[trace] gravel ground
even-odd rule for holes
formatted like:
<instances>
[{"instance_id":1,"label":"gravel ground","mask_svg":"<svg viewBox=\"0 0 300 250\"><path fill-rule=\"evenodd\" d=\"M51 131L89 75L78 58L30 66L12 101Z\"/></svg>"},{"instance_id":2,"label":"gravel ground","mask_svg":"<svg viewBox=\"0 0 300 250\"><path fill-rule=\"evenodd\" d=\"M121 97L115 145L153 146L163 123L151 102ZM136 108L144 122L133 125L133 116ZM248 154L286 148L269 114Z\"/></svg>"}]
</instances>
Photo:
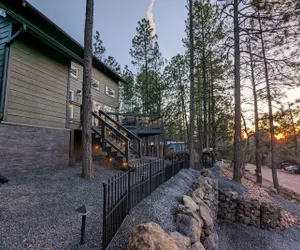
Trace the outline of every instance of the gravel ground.
<instances>
[{"instance_id":1,"label":"gravel ground","mask_svg":"<svg viewBox=\"0 0 300 250\"><path fill-rule=\"evenodd\" d=\"M0 185L0 249L6 250L33 249L100 249L101 243L102 219L102 183L120 170L95 169L96 180L86 181L80 178L81 168L66 168L60 169L51 168L17 172L10 180L8 184ZM80 206L85 204L90 212L87 217L86 239L87 244L81 246L78 244L80 240L80 235L81 217L74 211Z\"/></svg>"},{"instance_id":2,"label":"gravel ground","mask_svg":"<svg viewBox=\"0 0 300 250\"><path fill-rule=\"evenodd\" d=\"M191 185L196 176L199 172L191 169L187 169L182 171L163 185L158 188L154 192L135 207L127 217L124 221L121 227L111 243L108 249L113 250L124 249L128 245L128 241L133 228L134 227L139 224L149 222L155 222L159 224L165 231L169 232L176 231L176 225L174 219L174 213L179 204L180 199L183 194L188 194L191 190Z\"/></svg>"},{"instance_id":3,"label":"gravel ground","mask_svg":"<svg viewBox=\"0 0 300 250\"><path fill-rule=\"evenodd\" d=\"M277 195L270 193L271 197L275 200L276 203L280 205L283 209L288 211L295 216L300 216L300 205L297 204L288 200L283 197L279 195Z\"/></svg>"},{"instance_id":4,"label":"gravel ground","mask_svg":"<svg viewBox=\"0 0 300 250\"><path fill-rule=\"evenodd\" d=\"M272 232L265 230L260 229L242 224L227 222L219 220L217 227L217 231L219 238L219 250L300 250L300 226L295 226L285 231L279 232Z\"/></svg>"}]
</instances>

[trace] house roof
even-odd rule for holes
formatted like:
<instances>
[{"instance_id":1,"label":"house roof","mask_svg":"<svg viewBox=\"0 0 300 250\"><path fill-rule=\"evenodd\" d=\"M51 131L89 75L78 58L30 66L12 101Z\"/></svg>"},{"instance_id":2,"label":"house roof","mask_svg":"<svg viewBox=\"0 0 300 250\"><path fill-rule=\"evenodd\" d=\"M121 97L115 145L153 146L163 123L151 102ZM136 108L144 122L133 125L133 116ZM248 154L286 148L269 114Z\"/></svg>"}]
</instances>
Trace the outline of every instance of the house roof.
<instances>
[{"instance_id":1,"label":"house roof","mask_svg":"<svg viewBox=\"0 0 300 250\"><path fill-rule=\"evenodd\" d=\"M16 22L20 24L26 25L26 31L37 38L41 41L45 43L54 48L72 60L74 60L83 65L84 51L84 47L49 19L30 4L24 0L2 0L8 8L6 14L10 18L11 18ZM126 82L120 75L110 68L105 64L94 56L93 59L93 66L110 78L116 82L120 81L126 83Z\"/></svg>"}]
</instances>

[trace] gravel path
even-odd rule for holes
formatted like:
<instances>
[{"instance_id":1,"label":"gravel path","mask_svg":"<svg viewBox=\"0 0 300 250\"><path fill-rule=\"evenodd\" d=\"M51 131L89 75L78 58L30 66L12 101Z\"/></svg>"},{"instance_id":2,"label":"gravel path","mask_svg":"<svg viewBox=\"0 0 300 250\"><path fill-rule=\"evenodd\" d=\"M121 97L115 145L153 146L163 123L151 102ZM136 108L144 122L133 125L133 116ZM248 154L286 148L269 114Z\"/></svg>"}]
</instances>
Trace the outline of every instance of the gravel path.
<instances>
[{"instance_id":1,"label":"gravel path","mask_svg":"<svg viewBox=\"0 0 300 250\"><path fill-rule=\"evenodd\" d=\"M18 250L23 249L100 249L101 243L102 219L102 183L120 170L108 170L96 168L95 171L96 178L92 181L86 181L80 178L81 168L67 168L61 169L49 168L47 169L38 169L27 171L16 172L7 185L0 185L0 249ZM80 240L80 233L81 219L75 210L84 203L90 212L87 217L86 239L87 244L81 246L78 244Z\"/></svg>"},{"instance_id":2,"label":"gravel path","mask_svg":"<svg viewBox=\"0 0 300 250\"><path fill-rule=\"evenodd\" d=\"M169 232L176 231L176 227L174 219L174 214L179 204L180 199L183 194L188 194L191 190L191 185L195 178L195 176L200 172L190 169L183 170L174 177L154 191L154 192L140 203L132 210L130 214L124 221L121 227L111 243L108 249L112 250L116 250L123 249L128 245L128 241L133 228L134 227L139 224L149 222L155 222L159 224L165 231Z\"/></svg>"},{"instance_id":3,"label":"gravel path","mask_svg":"<svg viewBox=\"0 0 300 250\"><path fill-rule=\"evenodd\" d=\"M242 224L235 223L222 221L220 219L217 226L217 231L219 238L219 250L284 250L300 250L300 226L295 226L285 231L281 232L272 232L265 230L260 229Z\"/></svg>"}]
</instances>

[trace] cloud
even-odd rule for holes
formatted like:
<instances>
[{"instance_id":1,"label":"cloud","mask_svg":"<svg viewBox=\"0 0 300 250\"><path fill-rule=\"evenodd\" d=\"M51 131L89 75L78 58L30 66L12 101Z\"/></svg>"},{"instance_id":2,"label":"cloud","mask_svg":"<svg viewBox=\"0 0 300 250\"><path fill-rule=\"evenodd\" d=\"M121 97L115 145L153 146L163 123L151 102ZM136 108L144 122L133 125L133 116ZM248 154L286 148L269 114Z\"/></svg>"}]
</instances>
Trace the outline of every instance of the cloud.
<instances>
[{"instance_id":1,"label":"cloud","mask_svg":"<svg viewBox=\"0 0 300 250\"><path fill-rule=\"evenodd\" d=\"M156 34L156 25L154 21L153 9L155 1L156 0L151 0L151 2L147 11L147 16L150 23L150 25L152 29L152 33L151 34L153 38Z\"/></svg>"}]
</instances>

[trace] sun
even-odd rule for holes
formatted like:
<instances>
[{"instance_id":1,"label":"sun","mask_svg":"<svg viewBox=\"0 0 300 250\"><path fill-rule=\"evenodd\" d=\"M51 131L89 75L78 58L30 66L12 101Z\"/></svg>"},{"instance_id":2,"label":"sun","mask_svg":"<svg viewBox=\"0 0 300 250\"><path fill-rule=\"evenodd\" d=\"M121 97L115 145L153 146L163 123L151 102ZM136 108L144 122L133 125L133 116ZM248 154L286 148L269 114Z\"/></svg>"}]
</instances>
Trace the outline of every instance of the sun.
<instances>
[{"instance_id":1,"label":"sun","mask_svg":"<svg viewBox=\"0 0 300 250\"><path fill-rule=\"evenodd\" d=\"M278 140L284 140L285 138L284 134L280 133L276 135L275 134L275 138Z\"/></svg>"}]
</instances>

